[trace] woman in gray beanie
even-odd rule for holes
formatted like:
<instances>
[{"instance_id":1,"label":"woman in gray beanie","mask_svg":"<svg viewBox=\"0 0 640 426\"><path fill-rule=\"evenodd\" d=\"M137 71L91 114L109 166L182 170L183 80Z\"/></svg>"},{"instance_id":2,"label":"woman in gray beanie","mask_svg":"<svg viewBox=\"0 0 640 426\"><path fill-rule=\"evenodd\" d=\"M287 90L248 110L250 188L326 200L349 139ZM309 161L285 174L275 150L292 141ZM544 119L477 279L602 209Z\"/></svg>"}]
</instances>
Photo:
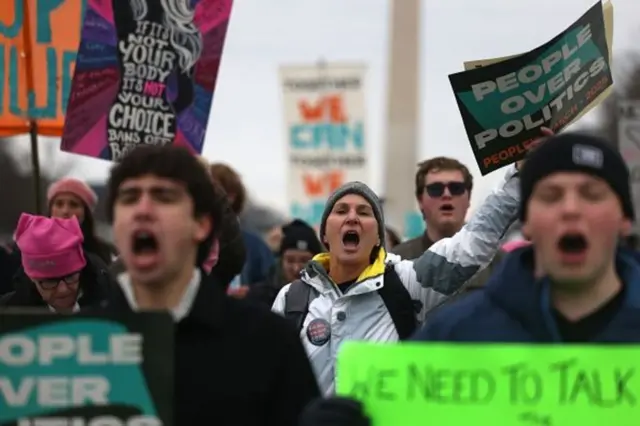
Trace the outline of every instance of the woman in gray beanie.
<instances>
[{"instance_id":1,"label":"woman in gray beanie","mask_svg":"<svg viewBox=\"0 0 640 426\"><path fill-rule=\"evenodd\" d=\"M328 395L334 394L335 384L335 362L340 345L346 340L364 340L380 342L390 342L409 338L428 310L456 291L479 270L489 263L498 249L501 237L517 217L519 202L519 184L515 167L510 165L500 186L489 195L473 217L456 236L438 241L416 261L404 260L385 251L385 223L379 199L368 186L360 182L350 182L336 190L327 201L320 225L320 239L329 252L316 255L301 273L301 278L281 289L271 309L295 321L323 392Z\"/></svg>"}]
</instances>

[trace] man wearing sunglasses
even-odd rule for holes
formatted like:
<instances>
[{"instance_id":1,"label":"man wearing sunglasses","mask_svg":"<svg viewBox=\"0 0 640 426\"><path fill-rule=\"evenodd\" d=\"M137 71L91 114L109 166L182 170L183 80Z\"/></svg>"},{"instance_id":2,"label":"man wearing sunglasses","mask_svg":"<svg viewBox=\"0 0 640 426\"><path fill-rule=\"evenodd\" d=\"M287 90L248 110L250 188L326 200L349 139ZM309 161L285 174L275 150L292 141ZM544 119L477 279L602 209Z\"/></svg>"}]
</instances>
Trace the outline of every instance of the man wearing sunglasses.
<instances>
[{"instance_id":1,"label":"man wearing sunglasses","mask_svg":"<svg viewBox=\"0 0 640 426\"><path fill-rule=\"evenodd\" d=\"M443 157L436 157L420 163L415 180L415 195L426 225L426 230L423 235L405 242L395 247L392 252L399 255L405 259L416 259L434 243L444 238L450 237L459 231L463 226L470 203L470 197L473 184L473 177L466 166L453 158Z\"/></svg>"}]
</instances>

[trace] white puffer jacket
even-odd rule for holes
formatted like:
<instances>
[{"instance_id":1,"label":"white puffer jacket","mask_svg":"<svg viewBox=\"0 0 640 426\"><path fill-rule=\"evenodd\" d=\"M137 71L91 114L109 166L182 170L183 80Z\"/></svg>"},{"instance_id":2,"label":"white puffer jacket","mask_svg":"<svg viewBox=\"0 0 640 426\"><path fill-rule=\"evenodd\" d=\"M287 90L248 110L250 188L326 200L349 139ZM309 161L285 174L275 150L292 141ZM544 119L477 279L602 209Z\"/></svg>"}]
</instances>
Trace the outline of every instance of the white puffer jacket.
<instances>
[{"instance_id":1,"label":"white puffer jacket","mask_svg":"<svg viewBox=\"0 0 640 426\"><path fill-rule=\"evenodd\" d=\"M363 340L381 342L398 341L398 334L384 302L377 292L384 284L385 265L392 264L400 279L413 299L421 302L422 307L417 319L422 322L427 311L455 292L478 271L488 265L499 248L499 242L511 224L516 220L519 204L519 180L512 165L498 188L493 191L463 228L452 237L437 241L415 261L402 260L397 255L387 254L381 249L378 259L361 274L356 284L343 294L326 272L328 265L328 254L320 254L301 272L302 281L315 289L300 335L312 364L322 391L327 395L333 394L335 389L335 363L338 351L342 343L348 340ZM319 319L311 325L322 326L331 335L327 342L320 342L310 337L309 324ZM272 307L273 311L282 314L285 310L285 298L291 284L281 289Z\"/></svg>"}]
</instances>

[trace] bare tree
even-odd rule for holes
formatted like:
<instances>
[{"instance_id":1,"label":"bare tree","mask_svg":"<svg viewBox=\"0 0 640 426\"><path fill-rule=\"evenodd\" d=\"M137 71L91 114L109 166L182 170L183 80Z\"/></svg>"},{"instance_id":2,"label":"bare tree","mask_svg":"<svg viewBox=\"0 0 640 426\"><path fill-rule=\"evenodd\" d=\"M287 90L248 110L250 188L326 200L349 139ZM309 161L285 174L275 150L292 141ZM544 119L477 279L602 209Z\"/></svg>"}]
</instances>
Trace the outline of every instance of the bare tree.
<instances>
[{"instance_id":1,"label":"bare tree","mask_svg":"<svg viewBox=\"0 0 640 426\"><path fill-rule=\"evenodd\" d=\"M618 140L618 102L622 99L640 99L640 54L633 54L629 53L615 63L619 70L614 77L614 91L611 96L604 101L600 110L601 116L597 127L593 129L596 133L617 144Z\"/></svg>"},{"instance_id":2,"label":"bare tree","mask_svg":"<svg viewBox=\"0 0 640 426\"><path fill-rule=\"evenodd\" d=\"M21 137L17 138L4 138L0 139L0 186L0 198L2 202L2 214L0 214L0 235L5 238L13 233L20 214L24 212L36 213L35 185L30 150L23 148L26 138ZM57 143L39 143L40 158L44 160L41 165L40 188L40 206L46 205L46 188L58 177L69 171L73 166L71 161L61 160L57 151Z\"/></svg>"}]
</instances>

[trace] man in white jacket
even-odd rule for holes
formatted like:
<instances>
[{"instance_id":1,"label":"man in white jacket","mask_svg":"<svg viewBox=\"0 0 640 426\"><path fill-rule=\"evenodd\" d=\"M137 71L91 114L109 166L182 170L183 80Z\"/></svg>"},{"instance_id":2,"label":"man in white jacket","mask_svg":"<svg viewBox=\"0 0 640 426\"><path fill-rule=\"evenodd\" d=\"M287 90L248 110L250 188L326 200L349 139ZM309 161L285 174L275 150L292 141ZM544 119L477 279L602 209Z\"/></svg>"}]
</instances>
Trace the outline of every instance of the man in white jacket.
<instances>
[{"instance_id":1,"label":"man in white jacket","mask_svg":"<svg viewBox=\"0 0 640 426\"><path fill-rule=\"evenodd\" d=\"M455 292L478 271L490 262L498 249L500 240L510 225L517 217L519 201L517 169L510 165L500 186L492 192L467 224L453 237L440 240L414 261L403 260L397 256L386 253L384 248L385 226L379 199L369 187L359 182L351 182L336 190L327 201L320 228L320 238L330 252L317 255L301 273L301 279L284 287L276 297L272 310L298 320L301 338L309 356L322 391L327 395L334 394L335 386L337 352L343 342L349 340L391 342L406 339L423 319L427 311ZM414 323L407 320L407 304L412 318ZM300 298L304 298L304 305L300 306Z\"/></svg>"}]
</instances>

